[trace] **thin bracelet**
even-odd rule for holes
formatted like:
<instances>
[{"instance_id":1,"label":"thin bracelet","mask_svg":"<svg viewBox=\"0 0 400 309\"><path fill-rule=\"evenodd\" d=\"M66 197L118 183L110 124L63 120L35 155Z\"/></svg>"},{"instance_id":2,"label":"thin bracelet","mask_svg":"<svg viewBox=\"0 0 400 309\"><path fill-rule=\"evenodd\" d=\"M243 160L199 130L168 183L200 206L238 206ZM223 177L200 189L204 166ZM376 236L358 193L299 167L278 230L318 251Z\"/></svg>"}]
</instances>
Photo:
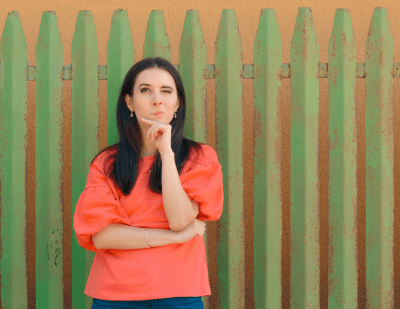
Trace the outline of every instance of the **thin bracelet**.
<instances>
[{"instance_id":1,"label":"thin bracelet","mask_svg":"<svg viewBox=\"0 0 400 309\"><path fill-rule=\"evenodd\" d=\"M147 243L150 248L151 248L150 244L148 242L146 233L147 229L145 229L145 238Z\"/></svg>"}]
</instances>

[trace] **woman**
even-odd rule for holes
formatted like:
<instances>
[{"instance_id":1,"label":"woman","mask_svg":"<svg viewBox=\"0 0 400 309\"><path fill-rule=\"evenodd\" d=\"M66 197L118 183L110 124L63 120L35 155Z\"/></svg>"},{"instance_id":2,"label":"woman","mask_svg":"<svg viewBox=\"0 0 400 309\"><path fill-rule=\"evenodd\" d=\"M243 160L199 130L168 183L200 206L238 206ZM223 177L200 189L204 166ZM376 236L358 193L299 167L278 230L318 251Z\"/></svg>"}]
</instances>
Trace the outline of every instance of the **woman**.
<instances>
[{"instance_id":1,"label":"woman","mask_svg":"<svg viewBox=\"0 0 400 309\"><path fill-rule=\"evenodd\" d=\"M94 298L92 308L203 308L201 296L210 295L210 290L203 235L205 230L205 220L218 220L222 213L223 199L222 174L216 153L211 147L183 138L186 105L183 84L178 72L169 62L160 58L149 58L136 63L128 72L123 83L117 106L117 120L120 142L105 149L92 161L86 186L77 203L74 218L74 227L77 239L81 246L96 253L84 293Z\"/></svg>"}]
</instances>

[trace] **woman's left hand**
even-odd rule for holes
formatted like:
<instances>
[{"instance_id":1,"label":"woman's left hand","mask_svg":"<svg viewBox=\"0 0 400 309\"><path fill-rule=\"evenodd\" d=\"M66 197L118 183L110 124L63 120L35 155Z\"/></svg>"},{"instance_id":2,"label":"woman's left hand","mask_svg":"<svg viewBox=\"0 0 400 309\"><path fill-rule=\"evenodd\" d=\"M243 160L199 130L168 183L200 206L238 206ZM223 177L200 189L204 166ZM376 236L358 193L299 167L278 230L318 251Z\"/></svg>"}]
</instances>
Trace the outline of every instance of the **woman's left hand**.
<instances>
[{"instance_id":1,"label":"woman's left hand","mask_svg":"<svg viewBox=\"0 0 400 309\"><path fill-rule=\"evenodd\" d=\"M160 154L170 151L171 151L171 134L172 126L169 124L164 124L152 120L142 119L143 123L144 123L150 126L145 137L152 140L157 148Z\"/></svg>"}]
</instances>

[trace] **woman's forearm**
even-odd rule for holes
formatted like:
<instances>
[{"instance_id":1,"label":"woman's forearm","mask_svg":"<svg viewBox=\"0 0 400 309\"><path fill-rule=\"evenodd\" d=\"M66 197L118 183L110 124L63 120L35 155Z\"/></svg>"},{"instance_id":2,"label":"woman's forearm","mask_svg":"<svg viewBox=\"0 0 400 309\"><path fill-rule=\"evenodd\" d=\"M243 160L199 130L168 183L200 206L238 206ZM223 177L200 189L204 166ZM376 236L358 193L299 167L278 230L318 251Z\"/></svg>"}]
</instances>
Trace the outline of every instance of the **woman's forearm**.
<instances>
[{"instance_id":1,"label":"woman's forearm","mask_svg":"<svg viewBox=\"0 0 400 309\"><path fill-rule=\"evenodd\" d=\"M96 249L117 249L121 250L134 249L138 249L161 246L175 243L179 243L179 239L177 237L177 232L164 229L149 229L134 227L122 224L110 224L105 227L99 232L92 236L93 243ZM146 242L145 231L146 230L147 241Z\"/></svg>"},{"instance_id":2,"label":"woman's forearm","mask_svg":"<svg viewBox=\"0 0 400 309\"><path fill-rule=\"evenodd\" d=\"M174 153L172 151L164 153L161 153L162 163L162 192L164 209L170 226L171 230L179 230L183 229L191 223L195 219L199 212L198 206L196 202L190 200L188 196L182 187L179 177L175 162Z\"/></svg>"}]
</instances>

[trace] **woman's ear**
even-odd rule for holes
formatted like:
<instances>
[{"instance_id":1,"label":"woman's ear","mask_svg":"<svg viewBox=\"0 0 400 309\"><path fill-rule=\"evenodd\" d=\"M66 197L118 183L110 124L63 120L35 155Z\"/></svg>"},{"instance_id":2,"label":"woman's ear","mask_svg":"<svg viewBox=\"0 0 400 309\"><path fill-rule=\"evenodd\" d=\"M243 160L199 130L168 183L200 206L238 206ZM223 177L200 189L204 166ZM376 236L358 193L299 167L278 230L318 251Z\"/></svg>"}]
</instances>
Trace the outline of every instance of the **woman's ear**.
<instances>
[{"instance_id":1,"label":"woman's ear","mask_svg":"<svg viewBox=\"0 0 400 309\"><path fill-rule=\"evenodd\" d=\"M133 104L132 97L129 96L129 94L126 94L125 99L125 103L126 101L127 106L131 112L135 111L133 109Z\"/></svg>"}]
</instances>

